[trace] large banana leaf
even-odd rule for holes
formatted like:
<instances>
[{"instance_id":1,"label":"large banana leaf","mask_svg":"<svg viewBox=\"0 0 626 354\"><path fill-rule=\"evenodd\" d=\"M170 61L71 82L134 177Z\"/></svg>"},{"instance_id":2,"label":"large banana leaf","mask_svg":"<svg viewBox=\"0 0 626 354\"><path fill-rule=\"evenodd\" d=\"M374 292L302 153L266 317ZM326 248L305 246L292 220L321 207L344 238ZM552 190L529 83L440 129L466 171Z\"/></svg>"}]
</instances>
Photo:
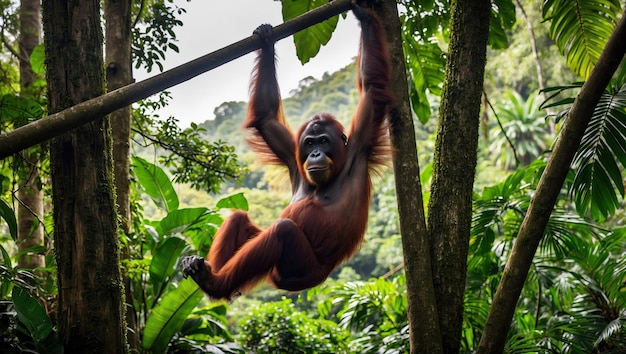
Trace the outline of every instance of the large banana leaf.
<instances>
[{"instance_id":1,"label":"large banana leaf","mask_svg":"<svg viewBox=\"0 0 626 354\"><path fill-rule=\"evenodd\" d=\"M560 50L566 55L568 64L571 70L577 73L584 79L588 77L617 22L617 17L621 10L620 0L545 0L543 7L543 17L550 21L550 35L555 41Z\"/></svg>"},{"instance_id":2,"label":"large banana leaf","mask_svg":"<svg viewBox=\"0 0 626 354\"><path fill-rule=\"evenodd\" d=\"M195 282L189 278L182 280L178 287L174 290L169 292L159 303L152 312L146 323L143 340L143 348L153 353L166 353L168 344L176 332L180 331L186 319L203 297L203 294Z\"/></svg>"}]
</instances>

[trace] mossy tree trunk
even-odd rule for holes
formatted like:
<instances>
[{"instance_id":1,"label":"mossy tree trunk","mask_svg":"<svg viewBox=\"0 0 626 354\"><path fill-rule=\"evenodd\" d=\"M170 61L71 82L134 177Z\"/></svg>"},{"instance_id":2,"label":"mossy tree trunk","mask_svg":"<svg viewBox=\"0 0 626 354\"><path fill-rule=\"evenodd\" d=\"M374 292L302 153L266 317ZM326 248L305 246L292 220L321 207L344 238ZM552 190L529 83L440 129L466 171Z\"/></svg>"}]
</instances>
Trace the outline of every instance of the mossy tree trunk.
<instances>
[{"instance_id":1,"label":"mossy tree trunk","mask_svg":"<svg viewBox=\"0 0 626 354\"><path fill-rule=\"evenodd\" d=\"M126 351L122 285L119 266L119 247L117 235L109 120L105 117L98 117L91 122L60 135L53 140L50 147L55 234L55 252L58 269L59 302L58 307L58 329L67 353L121 353ZM47 72L49 111L53 113L104 93L104 79L102 31L100 21L100 0L67 1L47 0L43 2L43 18Z\"/></svg>"},{"instance_id":2,"label":"mossy tree trunk","mask_svg":"<svg viewBox=\"0 0 626 354\"><path fill-rule=\"evenodd\" d=\"M479 118L484 71L486 60L486 48L489 29L490 0L456 0L451 3L450 41L445 80L440 108L438 129L435 151L428 222L430 250L439 321L445 353L459 353L462 326L463 304L472 210L472 193L477 157L477 146L479 130Z\"/></svg>"},{"instance_id":3,"label":"mossy tree trunk","mask_svg":"<svg viewBox=\"0 0 626 354\"><path fill-rule=\"evenodd\" d=\"M131 31L131 0L105 0L105 55L107 86L107 90L111 91L130 84L132 80L131 46L132 42ZM124 237L128 237L130 233L130 142L131 120L131 107L127 106L110 114L110 120L112 128L114 176L116 193L116 201L120 218L120 230ZM131 350L140 350L139 329L137 325L136 313L132 304L133 298L128 273L123 270L122 275L125 290L126 306L126 317L128 342ZM123 264L130 259L130 251L127 242L120 251Z\"/></svg>"}]
</instances>

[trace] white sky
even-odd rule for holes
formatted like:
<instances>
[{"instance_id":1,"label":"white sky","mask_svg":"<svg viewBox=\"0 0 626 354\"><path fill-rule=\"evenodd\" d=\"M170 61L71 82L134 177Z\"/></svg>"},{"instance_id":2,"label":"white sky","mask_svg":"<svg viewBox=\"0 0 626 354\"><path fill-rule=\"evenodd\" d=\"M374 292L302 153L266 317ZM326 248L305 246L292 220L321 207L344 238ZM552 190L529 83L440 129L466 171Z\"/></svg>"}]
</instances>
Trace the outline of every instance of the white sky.
<instances>
[{"instance_id":1,"label":"white sky","mask_svg":"<svg viewBox=\"0 0 626 354\"><path fill-rule=\"evenodd\" d=\"M236 42L251 35L253 30L262 23L269 23L275 26L282 23L281 6L280 2L269 0L233 0L227 1L187 0L175 0L175 4L188 10L180 18L185 24L176 30L180 53L168 51L163 70L167 70ZM254 53L251 53L170 89L172 96L169 107L159 112L163 119L173 114L184 128L191 122L200 123L213 118L213 109L225 101L247 101L250 74L253 66ZM278 79L283 97L287 97L289 92L297 87L301 79L311 75L319 80L325 72L331 73L349 64L357 54L359 35L359 26L353 15L349 13L346 19L340 18L337 28L327 46L321 47L319 54L303 66L296 57L292 36L275 44L278 57ZM148 74L135 69L134 76L138 82L158 73L157 69Z\"/></svg>"}]
</instances>

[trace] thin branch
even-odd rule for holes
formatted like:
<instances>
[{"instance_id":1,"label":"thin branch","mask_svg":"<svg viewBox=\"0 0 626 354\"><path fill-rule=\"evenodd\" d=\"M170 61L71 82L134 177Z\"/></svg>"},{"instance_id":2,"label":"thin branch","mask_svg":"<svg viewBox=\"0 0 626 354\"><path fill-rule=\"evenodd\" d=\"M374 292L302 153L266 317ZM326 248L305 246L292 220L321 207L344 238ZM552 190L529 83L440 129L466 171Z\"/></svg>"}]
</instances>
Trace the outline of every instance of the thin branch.
<instances>
[{"instance_id":1,"label":"thin branch","mask_svg":"<svg viewBox=\"0 0 626 354\"><path fill-rule=\"evenodd\" d=\"M519 9L523 17L527 24L527 28L529 33L532 51L535 62L537 72L538 84L541 92L545 88L543 76L543 71L541 63L539 58L535 35L533 26L531 21L527 15L524 8L519 0L514 0Z\"/></svg>"},{"instance_id":2,"label":"thin branch","mask_svg":"<svg viewBox=\"0 0 626 354\"><path fill-rule=\"evenodd\" d=\"M381 276L381 278L385 279L389 278L397 272L404 268L404 261L402 261L402 262L395 266L386 273Z\"/></svg>"},{"instance_id":3,"label":"thin branch","mask_svg":"<svg viewBox=\"0 0 626 354\"><path fill-rule=\"evenodd\" d=\"M485 101L490 108L497 122L502 133L506 139L513 152L515 160L516 160L516 167L521 163L514 145L510 138L508 136L502 124L496 111L488 98L486 91L483 88L483 94Z\"/></svg>"},{"instance_id":4,"label":"thin branch","mask_svg":"<svg viewBox=\"0 0 626 354\"><path fill-rule=\"evenodd\" d=\"M145 4L145 0L142 0L140 4L140 7L137 13L137 15L135 19L132 24L131 28L136 27L141 17Z\"/></svg>"},{"instance_id":5,"label":"thin branch","mask_svg":"<svg viewBox=\"0 0 626 354\"><path fill-rule=\"evenodd\" d=\"M41 226L45 234L48 238L52 238L52 236L50 232L46 229L44 221L32 208L21 200L17 195L17 191L19 191L19 189L18 189L11 192L12 196L18 203L19 204L32 215L33 215Z\"/></svg>"},{"instance_id":6,"label":"thin branch","mask_svg":"<svg viewBox=\"0 0 626 354\"><path fill-rule=\"evenodd\" d=\"M221 49L147 79L118 89L96 98L91 99L64 110L11 131L0 135L0 160L28 147L41 143L51 138L117 110L161 91L189 80L195 77L260 48L261 42L256 34ZM275 27L273 31L273 37L277 41L350 9L351 5L351 0L335 0Z\"/></svg>"}]
</instances>

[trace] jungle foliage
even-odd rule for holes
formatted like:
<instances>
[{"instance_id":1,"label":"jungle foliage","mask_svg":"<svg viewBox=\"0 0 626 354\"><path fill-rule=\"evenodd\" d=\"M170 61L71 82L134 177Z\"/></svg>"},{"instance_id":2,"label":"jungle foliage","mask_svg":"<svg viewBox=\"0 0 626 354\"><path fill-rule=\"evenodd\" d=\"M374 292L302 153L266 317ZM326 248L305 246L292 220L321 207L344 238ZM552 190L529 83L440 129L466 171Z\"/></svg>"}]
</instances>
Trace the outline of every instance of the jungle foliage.
<instances>
[{"instance_id":1,"label":"jungle foliage","mask_svg":"<svg viewBox=\"0 0 626 354\"><path fill-rule=\"evenodd\" d=\"M137 313L145 352L287 352L406 353L409 345L407 306L393 177L388 171L376 180L366 241L359 253L320 287L298 294L287 294L264 287L229 304L209 302L193 282L181 279L179 259L187 254L207 254L211 238L230 209L246 209L261 226L268 226L290 199L283 171L259 165L244 145L240 128L246 112L246 102L225 102L214 110L215 118L183 129L172 116L158 121L158 107L167 102L167 95L135 105L132 214L132 232L120 241L131 245L131 260L122 265L130 276L133 296L130 302ZM477 174L474 193L461 344L463 352L476 350L498 282L558 132L582 83L586 80L624 8L618 0L577 1L495 0L492 5L490 47L485 82ZM626 231L623 226L626 151L626 66L623 62L595 110L534 260L508 333L506 352L577 353L616 353L626 350ZM26 270L17 266L15 191L14 172L17 160L9 159L0 162L0 217L4 220L0 233L0 351L9 353L27 350L45 353L62 353L55 322L56 272L50 244L35 251L46 256L46 267ZM402 1L403 36L425 200L429 195L435 119L438 113L448 39L449 1ZM354 64L318 79L306 77L283 103L290 124L294 127L322 108L346 123L357 100L354 84ZM149 38L174 36L180 12L167 1L148 1L157 5L135 35L136 66L159 68L168 50L177 50L175 42L155 42ZM3 132L45 115L43 102L21 98L13 89L17 78L15 62L3 56L0 62L0 126ZM1 2L6 32L16 34L11 1ZM285 3L283 9L286 19L309 9L301 1ZM312 29L322 44L331 38L333 23ZM48 241L54 230L49 214L42 221ZM304 63L320 48L299 48ZM520 9L522 5L535 31L531 38ZM30 59L35 67L42 63L40 51ZM532 56L531 41L538 45L537 57ZM48 159L39 162L47 172ZM325 1L313 1L307 6L316 6ZM42 186L49 181L44 173Z\"/></svg>"}]
</instances>

